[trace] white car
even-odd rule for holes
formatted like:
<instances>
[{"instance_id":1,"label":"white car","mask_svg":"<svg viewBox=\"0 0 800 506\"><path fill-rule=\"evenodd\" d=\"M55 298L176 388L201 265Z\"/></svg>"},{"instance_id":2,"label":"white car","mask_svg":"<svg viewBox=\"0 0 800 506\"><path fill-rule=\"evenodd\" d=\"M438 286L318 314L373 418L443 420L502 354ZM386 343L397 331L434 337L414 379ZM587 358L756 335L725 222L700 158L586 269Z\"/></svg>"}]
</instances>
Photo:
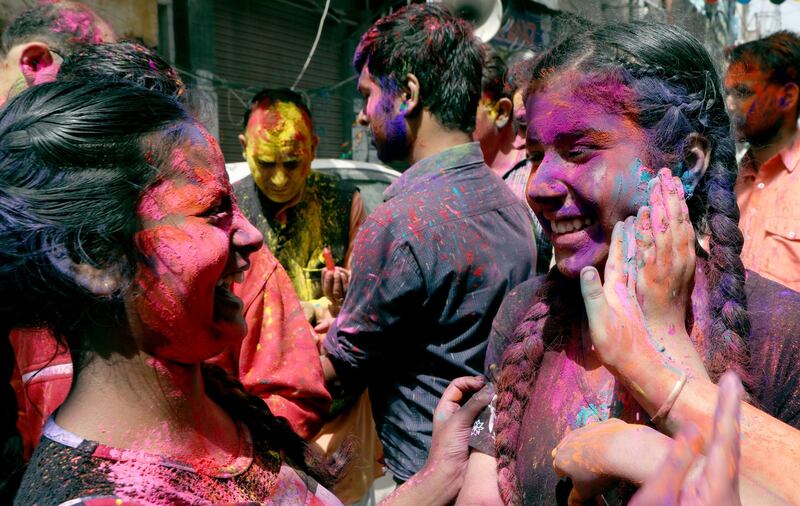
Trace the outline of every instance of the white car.
<instances>
[{"instance_id":1,"label":"white car","mask_svg":"<svg viewBox=\"0 0 800 506\"><path fill-rule=\"evenodd\" d=\"M351 182L359 188L367 211L370 212L383 202L383 191L393 182L401 176L400 172L379 164L349 160L324 158L319 158L312 161L312 169L324 174L336 176L343 180ZM227 172L232 183L242 179L250 174L247 162L226 163Z\"/></svg>"}]
</instances>

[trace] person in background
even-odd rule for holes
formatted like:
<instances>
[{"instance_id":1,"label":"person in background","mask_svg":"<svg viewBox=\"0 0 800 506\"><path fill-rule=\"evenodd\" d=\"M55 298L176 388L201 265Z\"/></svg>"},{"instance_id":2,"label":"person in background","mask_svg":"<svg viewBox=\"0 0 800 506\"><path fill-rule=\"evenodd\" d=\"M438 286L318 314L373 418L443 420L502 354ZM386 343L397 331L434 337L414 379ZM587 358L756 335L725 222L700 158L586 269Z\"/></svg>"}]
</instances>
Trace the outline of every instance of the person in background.
<instances>
[{"instance_id":1,"label":"person in background","mask_svg":"<svg viewBox=\"0 0 800 506\"><path fill-rule=\"evenodd\" d=\"M2 32L0 52L0 106L12 95L30 86L54 80L63 59L83 45L115 41L116 36L111 25L83 3L71 1L56 1L41 3L21 13L12 19Z\"/></svg>"},{"instance_id":2,"label":"person in background","mask_svg":"<svg viewBox=\"0 0 800 506\"><path fill-rule=\"evenodd\" d=\"M479 142L486 164L495 174L504 179L527 158L524 147L515 142L516 132L513 117L513 106L511 94L506 86L507 66L502 57L489 45L485 43L481 83L481 97L477 108L475 128L472 133L473 140ZM521 188L512 186L512 190L521 198L524 198L524 184Z\"/></svg>"},{"instance_id":3,"label":"person in background","mask_svg":"<svg viewBox=\"0 0 800 506\"><path fill-rule=\"evenodd\" d=\"M347 288L353 239L367 214L360 193L351 183L310 170L319 140L314 131L311 112L300 94L288 89L263 89L254 95L244 113L244 132L239 137L251 174L233 185L242 213L264 234L266 247L275 255L288 274L308 319L320 325L338 311ZM368 394L360 392L353 395L337 396L329 413L322 413L326 422L319 433L303 433L331 455L350 439L359 441L353 455L353 465L333 490L345 503L354 503L366 495L376 477L384 473L379 461L382 454L372 418ZM241 356L258 356L257 349L271 344L272 331L263 327L274 318L264 317L264 312L257 307L249 311L249 331L243 343ZM326 248L335 268L328 274L336 278L336 289L324 290L321 277L327 262L323 253ZM241 372L260 378L272 376L274 361L262 362ZM297 360L292 365L297 368L320 364L318 359L311 359L313 365Z\"/></svg>"},{"instance_id":4,"label":"person in background","mask_svg":"<svg viewBox=\"0 0 800 506\"><path fill-rule=\"evenodd\" d=\"M512 192L527 203L526 189L531 172L531 165L525 150L525 133L526 129L525 106L522 99L525 89L524 69L528 67L535 55L527 49L510 55L509 59L514 64L508 67L504 60L490 45L486 44L481 84L482 92L476 115L476 125L472 138L479 142L487 165L507 183ZM546 274L549 269L552 256L552 247L534 213L530 210L534 236L537 251L536 274Z\"/></svg>"},{"instance_id":5,"label":"person in background","mask_svg":"<svg viewBox=\"0 0 800 506\"><path fill-rule=\"evenodd\" d=\"M738 140L750 145L741 163L736 188L740 217L739 224L745 239L741 257L746 267L795 290L800 290L800 172L800 136L798 132L798 115L800 111L800 35L787 31L781 31L765 38L735 46L727 54L729 65L725 79L728 108Z\"/></svg>"},{"instance_id":6,"label":"person in background","mask_svg":"<svg viewBox=\"0 0 800 506\"><path fill-rule=\"evenodd\" d=\"M430 447L436 401L452 378L481 372L492 317L506 292L532 275L536 256L527 206L486 166L478 142L470 142L480 95L482 52L469 24L438 4L412 4L376 21L363 35L353 58L360 92L366 101L357 121L370 127L381 161L405 160L412 166L384 192L385 202L371 213L355 240L349 288L341 311L325 337L323 364L330 388L359 392L368 387L387 465L399 483L406 480L423 466Z\"/></svg>"},{"instance_id":7,"label":"person in background","mask_svg":"<svg viewBox=\"0 0 800 506\"><path fill-rule=\"evenodd\" d=\"M354 237L366 216L363 200L357 188L350 183L311 170L319 140L314 131L311 112L300 94L288 89L265 89L255 94L244 114L243 126L245 130L239 137L251 174L234 185L235 192L245 214L264 235L266 244L290 276L296 292L306 308L313 308L311 302L322 298L321 271L325 265L324 248L328 248L340 274L347 278ZM334 313L341 304L341 294L334 300L322 301L323 309L332 303Z\"/></svg>"}]
</instances>

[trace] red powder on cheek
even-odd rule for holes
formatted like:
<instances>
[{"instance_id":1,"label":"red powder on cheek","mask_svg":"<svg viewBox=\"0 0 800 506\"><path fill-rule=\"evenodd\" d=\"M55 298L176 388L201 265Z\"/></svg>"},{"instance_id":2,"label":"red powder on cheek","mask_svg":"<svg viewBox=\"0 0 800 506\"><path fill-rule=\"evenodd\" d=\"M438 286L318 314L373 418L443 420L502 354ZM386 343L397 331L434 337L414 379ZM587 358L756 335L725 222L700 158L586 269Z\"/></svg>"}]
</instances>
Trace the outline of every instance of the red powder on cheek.
<instances>
[{"instance_id":1,"label":"red powder on cheek","mask_svg":"<svg viewBox=\"0 0 800 506\"><path fill-rule=\"evenodd\" d=\"M136 243L140 251L147 257L149 265L140 265L135 277L136 292L133 297L134 307L143 327L144 341L142 348L149 353L184 363L199 362L216 354L225 343L220 341L214 319L215 285L219 280L228 261L228 238L224 231L209 226L197 219L198 223L188 221L179 227L166 225L149 228L136 234Z\"/></svg>"}]
</instances>

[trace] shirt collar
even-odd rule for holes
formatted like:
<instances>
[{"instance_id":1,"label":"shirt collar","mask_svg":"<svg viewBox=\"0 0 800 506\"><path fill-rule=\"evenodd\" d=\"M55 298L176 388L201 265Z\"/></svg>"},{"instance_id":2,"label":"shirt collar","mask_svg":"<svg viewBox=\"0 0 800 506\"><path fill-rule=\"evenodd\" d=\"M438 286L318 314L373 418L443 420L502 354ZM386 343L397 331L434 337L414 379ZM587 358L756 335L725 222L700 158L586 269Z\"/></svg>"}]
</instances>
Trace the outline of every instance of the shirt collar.
<instances>
[{"instance_id":1,"label":"shirt collar","mask_svg":"<svg viewBox=\"0 0 800 506\"><path fill-rule=\"evenodd\" d=\"M478 142L471 142L446 149L419 161L407 169L400 178L390 185L384 192L383 196L385 201L407 191L413 186L440 176L447 170L474 164L484 164L484 159Z\"/></svg>"},{"instance_id":2,"label":"shirt collar","mask_svg":"<svg viewBox=\"0 0 800 506\"><path fill-rule=\"evenodd\" d=\"M795 135L793 140L788 147L781 152L780 156L786 169L791 173L800 165L800 130Z\"/></svg>"},{"instance_id":3,"label":"shirt collar","mask_svg":"<svg viewBox=\"0 0 800 506\"><path fill-rule=\"evenodd\" d=\"M773 174L775 169L785 169L791 174L800 164L800 131L798 131L791 142L784 149L764 163L757 172L754 164L751 151L749 148L740 165L740 177L755 177L757 173L766 167L768 172Z\"/></svg>"}]
</instances>

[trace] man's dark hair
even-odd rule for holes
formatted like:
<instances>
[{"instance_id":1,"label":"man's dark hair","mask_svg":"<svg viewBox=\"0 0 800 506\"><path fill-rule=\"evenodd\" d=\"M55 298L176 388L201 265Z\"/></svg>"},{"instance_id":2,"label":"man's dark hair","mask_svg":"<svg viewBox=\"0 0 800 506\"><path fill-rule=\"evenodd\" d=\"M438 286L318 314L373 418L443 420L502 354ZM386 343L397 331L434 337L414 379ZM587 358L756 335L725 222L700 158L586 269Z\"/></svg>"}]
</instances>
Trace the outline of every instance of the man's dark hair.
<instances>
[{"instance_id":1,"label":"man's dark hair","mask_svg":"<svg viewBox=\"0 0 800 506\"><path fill-rule=\"evenodd\" d=\"M177 71L168 63L152 51L137 43L126 42L85 45L65 59L59 70L58 81L91 81L98 78L119 81L126 81L183 101L186 95L186 88Z\"/></svg>"},{"instance_id":2,"label":"man's dark hair","mask_svg":"<svg viewBox=\"0 0 800 506\"><path fill-rule=\"evenodd\" d=\"M761 39L741 44L732 48L727 51L727 58L730 63L742 63L747 69L757 68L769 74L768 78L770 82L780 85L795 83L800 87L800 36L790 31L783 30ZM795 112L800 115L800 106Z\"/></svg>"},{"instance_id":3,"label":"man's dark hair","mask_svg":"<svg viewBox=\"0 0 800 506\"><path fill-rule=\"evenodd\" d=\"M91 44L103 42L101 34L97 28L98 21L103 21L89 7L79 2L63 1L39 4L23 12L11 20L2 33L1 39L2 47L2 54L6 55L12 47L36 39L47 42L52 51L64 56L76 50L85 44Z\"/></svg>"},{"instance_id":4,"label":"man's dark hair","mask_svg":"<svg viewBox=\"0 0 800 506\"><path fill-rule=\"evenodd\" d=\"M487 43L484 47L484 55L482 72L481 89L482 95L488 96L492 101L496 101L502 98L511 98L511 94L506 91L505 81L508 70L505 60Z\"/></svg>"},{"instance_id":5,"label":"man's dark hair","mask_svg":"<svg viewBox=\"0 0 800 506\"><path fill-rule=\"evenodd\" d=\"M519 90L527 87L529 79L537 57L536 53L529 49L523 49L515 52L508 56L506 63L508 68L505 81L506 88L505 92L511 96Z\"/></svg>"},{"instance_id":6,"label":"man's dark hair","mask_svg":"<svg viewBox=\"0 0 800 506\"><path fill-rule=\"evenodd\" d=\"M474 128L476 111L480 95L482 52L480 44L467 21L455 17L450 10L438 4L411 4L375 22L362 37L355 52L353 64L358 74L365 66L384 92L396 93L398 85L405 82L406 75L410 73L416 76L420 84L420 101L446 128L469 132Z\"/></svg>"},{"instance_id":7,"label":"man's dark hair","mask_svg":"<svg viewBox=\"0 0 800 506\"><path fill-rule=\"evenodd\" d=\"M302 110L308 117L310 125L313 131L313 122L311 112L304 97L300 94L288 88L265 88L256 93L252 98L244 112L243 119L243 128L247 129L248 122L253 109L260 103L264 101L268 101L272 103L280 101L281 102L293 104Z\"/></svg>"}]
</instances>

